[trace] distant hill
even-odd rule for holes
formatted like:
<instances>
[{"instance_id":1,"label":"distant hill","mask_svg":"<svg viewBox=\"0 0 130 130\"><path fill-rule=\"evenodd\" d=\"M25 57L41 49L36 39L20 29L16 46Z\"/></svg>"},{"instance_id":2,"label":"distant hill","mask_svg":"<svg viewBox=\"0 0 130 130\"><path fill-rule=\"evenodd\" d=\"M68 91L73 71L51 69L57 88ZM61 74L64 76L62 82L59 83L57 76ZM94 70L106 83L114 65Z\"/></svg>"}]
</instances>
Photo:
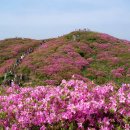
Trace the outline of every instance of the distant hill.
<instances>
[{"instance_id":1,"label":"distant hill","mask_svg":"<svg viewBox=\"0 0 130 130\"><path fill-rule=\"evenodd\" d=\"M0 70L1 82L2 80L5 69L9 68L11 65L15 63L17 58L29 48L31 47L35 48L33 52L26 56L20 64L16 68L16 75L23 75L23 81L21 81L23 85L34 85L55 84L59 84L62 79L70 79L74 75L79 78L85 80L92 80L98 84L103 84L109 82L116 82L117 84L126 83L130 83L130 42L125 40L118 39L107 34L89 31L75 31L61 37L53 39L51 39L40 45L42 41L38 40L24 39L7 39L0 42Z\"/></svg>"}]
</instances>

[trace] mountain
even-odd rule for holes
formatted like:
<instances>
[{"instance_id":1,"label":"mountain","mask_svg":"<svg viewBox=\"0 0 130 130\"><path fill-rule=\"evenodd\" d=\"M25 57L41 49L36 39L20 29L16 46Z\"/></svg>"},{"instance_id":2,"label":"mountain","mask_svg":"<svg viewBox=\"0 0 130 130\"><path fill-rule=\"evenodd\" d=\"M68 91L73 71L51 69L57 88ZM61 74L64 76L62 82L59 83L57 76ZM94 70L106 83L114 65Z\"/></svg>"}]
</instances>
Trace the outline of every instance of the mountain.
<instances>
[{"instance_id":1,"label":"mountain","mask_svg":"<svg viewBox=\"0 0 130 130\"><path fill-rule=\"evenodd\" d=\"M122 40L114 37L107 34L83 30L75 31L63 36L57 38L45 40L37 40L17 38L0 41L0 68L1 84L4 78L5 71L8 72L12 66L16 63L16 60L30 48L32 48L32 52L27 54L19 64L15 68L14 72L11 78L23 76L19 82L24 86L29 85L36 86L34 85L54 84L58 85L62 79L69 79L73 76L80 79L87 81L91 80L97 84L103 84L109 82L114 82L118 84L125 83L130 83L130 42L126 40Z\"/></svg>"}]
</instances>

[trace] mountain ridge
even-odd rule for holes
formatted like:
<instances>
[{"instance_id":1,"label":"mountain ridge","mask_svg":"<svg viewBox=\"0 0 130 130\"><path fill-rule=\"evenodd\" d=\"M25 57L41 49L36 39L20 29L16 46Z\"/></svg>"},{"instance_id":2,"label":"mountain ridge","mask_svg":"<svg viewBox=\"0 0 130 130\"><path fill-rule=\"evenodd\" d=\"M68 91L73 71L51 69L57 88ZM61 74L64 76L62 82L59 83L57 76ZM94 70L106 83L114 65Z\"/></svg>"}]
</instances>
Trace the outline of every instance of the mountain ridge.
<instances>
[{"instance_id":1,"label":"mountain ridge","mask_svg":"<svg viewBox=\"0 0 130 130\"><path fill-rule=\"evenodd\" d=\"M68 79L72 77L72 75L76 75L82 79L87 80L92 80L98 84L103 84L107 82L113 81L120 84L124 82L129 83L130 79L129 74L130 76L130 42L126 40L122 40L106 34L95 32L89 31L85 31L79 30L81 31L75 31L60 37L46 40L46 42L37 48L36 46L40 45L42 42L42 40L20 39L13 39L14 41L10 41L11 39L5 40L1 42L10 42L16 46L11 49L11 46L4 48L4 52L8 54L3 55L1 47L0 50L0 56L2 57L6 56L12 55L9 52L11 51L15 56L12 62L10 56L4 65L1 58L0 70L3 70L3 65L4 67L8 64L14 63L17 57L21 55L24 52L30 47L36 48L34 52L30 53L27 57L24 58L22 63L16 68L16 72L19 76L20 74L24 75L25 81L21 81L22 85L27 85L31 84L31 85L54 84L59 84L62 79ZM20 47L19 51L15 51ZM0 41L0 46L3 45ZM16 55L14 53L18 52ZM3 80L2 73L1 75Z\"/></svg>"}]
</instances>

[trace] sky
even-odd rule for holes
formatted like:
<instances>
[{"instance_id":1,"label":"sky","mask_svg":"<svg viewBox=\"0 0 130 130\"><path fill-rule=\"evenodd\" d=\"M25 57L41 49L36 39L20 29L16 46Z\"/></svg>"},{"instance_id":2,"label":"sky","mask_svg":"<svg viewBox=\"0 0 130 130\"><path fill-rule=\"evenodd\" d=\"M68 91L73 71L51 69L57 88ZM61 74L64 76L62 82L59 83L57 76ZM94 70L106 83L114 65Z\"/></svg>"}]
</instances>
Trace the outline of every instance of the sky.
<instances>
[{"instance_id":1,"label":"sky","mask_svg":"<svg viewBox=\"0 0 130 130\"><path fill-rule=\"evenodd\" d=\"M10 38L17 37L27 38L40 39L55 37L64 35L77 29L89 28L90 30L98 32L106 33L122 39L130 40L130 0L0 0L0 39Z\"/></svg>"}]
</instances>

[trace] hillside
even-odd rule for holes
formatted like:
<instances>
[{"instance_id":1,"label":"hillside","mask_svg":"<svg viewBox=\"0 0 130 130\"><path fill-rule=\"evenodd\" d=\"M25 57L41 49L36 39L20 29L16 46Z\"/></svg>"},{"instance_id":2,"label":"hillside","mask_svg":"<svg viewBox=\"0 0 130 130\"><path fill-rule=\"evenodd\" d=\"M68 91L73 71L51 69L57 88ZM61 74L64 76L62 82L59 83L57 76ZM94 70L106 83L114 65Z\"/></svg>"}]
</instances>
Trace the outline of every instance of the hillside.
<instances>
[{"instance_id":1,"label":"hillside","mask_svg":"<svg viewBox=\"0 0 130 130\"><path fill-rule=\"evenodd\" d=\"M16 75L23 75L23 81L20 81L22 85L30 85L34 86L36 85L53 84L58 85L62 79L70 79L74 75L78 78L84 80L93 80L97 84L103 84L112 81L118 84L125 83L130 83L130 42L125 40L121 40L106 34L89 31L76 31L58 38L50 40L39 46L41 41L36 40L24 39L11 39L5 40L0 42L0 72L2 76L3 71L15 62L16 58L20 56L27 48L32 47L36 47L34 51L25 57L21 63L16 69Z\"/></svg>"}]
</instances>

